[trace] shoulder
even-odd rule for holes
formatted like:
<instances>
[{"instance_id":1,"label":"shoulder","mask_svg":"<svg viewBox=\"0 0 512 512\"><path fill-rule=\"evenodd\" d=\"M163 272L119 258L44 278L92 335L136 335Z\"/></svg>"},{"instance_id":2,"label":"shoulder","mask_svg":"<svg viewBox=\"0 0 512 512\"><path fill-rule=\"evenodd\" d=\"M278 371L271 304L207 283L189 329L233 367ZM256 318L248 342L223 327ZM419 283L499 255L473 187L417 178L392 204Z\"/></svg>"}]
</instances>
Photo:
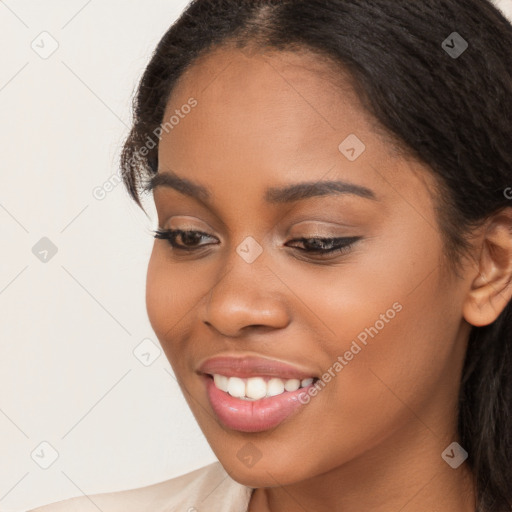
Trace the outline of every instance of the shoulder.
<instances>
[{"instance_id":1,"label":"shoulder","mask_svg":"<svg viewBox=\"0 0 512 512\"><path fill-rule=\"evenodd\" d=\"M198 510L221 510L220 504L223 512L238 512L248 505L252 489L236 482L229 476L220 463L216 462L172 479L145 487L123 491L85 496L81 496L33 509L27 512L97 512L101 510L105 512L168 512L172 510L179 510L185 512L194 512Z\"/></svg>"}]
</instances>

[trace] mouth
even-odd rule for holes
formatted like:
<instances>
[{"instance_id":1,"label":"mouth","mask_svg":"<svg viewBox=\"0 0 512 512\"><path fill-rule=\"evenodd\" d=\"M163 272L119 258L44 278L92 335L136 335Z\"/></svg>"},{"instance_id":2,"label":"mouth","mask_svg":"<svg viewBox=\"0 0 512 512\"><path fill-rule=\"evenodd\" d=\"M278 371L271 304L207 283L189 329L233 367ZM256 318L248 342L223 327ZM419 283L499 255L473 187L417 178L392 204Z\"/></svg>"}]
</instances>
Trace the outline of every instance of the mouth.
<instances>
[{"instance_id":1,"label":"mouth","mask_svg":"<svg viewBox=\"0 0 512 512\"><path fill-rule=\"evenodd\" d=\"M265 376L259 376L248 378L242 378L234 376L228 376L220 374L206 374L213 382L216 388L226 393L235 398L251 401L259 400L280 395L284 393L297 391L299 389L308 387L316 382L319 379L315 377L309 377L304 379L292 378L291 379Z\"/></svg>"},{"instance_id":2,"label":"mouth","mask_svg":"<svg viewBox=\"0 0 512 512\"><path fill-rule=\"evenodd\" d=\"M247 378L217 374L202 374L201 376L205 384L209 402L220 423L226 428L244 432L260 432L275 428L300 410L301 406L307 403L301 395L305 395L308 391L319 379L315 377L309 377L301 380L297 379L284 379L276 377L258 376Z\"/></svg>"}]
</instances>

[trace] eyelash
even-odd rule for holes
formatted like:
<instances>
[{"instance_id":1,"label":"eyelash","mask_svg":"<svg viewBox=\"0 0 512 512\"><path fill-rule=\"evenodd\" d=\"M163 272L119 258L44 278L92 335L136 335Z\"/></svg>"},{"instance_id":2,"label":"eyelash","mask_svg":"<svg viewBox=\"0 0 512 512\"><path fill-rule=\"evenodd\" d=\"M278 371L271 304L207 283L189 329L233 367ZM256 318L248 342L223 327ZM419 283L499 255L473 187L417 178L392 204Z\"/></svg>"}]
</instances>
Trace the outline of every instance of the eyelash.
<instances>
[{"instance_id":1,"label":"eyelash","mask_svg":"<svg viewBox=\"0 0 512 512\"><path fill-rule=\"evenodd\" d=\"M328 249L298 249L303 252L310 254L328 255L335 254L346 254L361 237L322 238L318 237L304 238L305 237L292 240L294 242L309 242L314 241L323 244L339 243L332 248ZM178 235L198 235L202 238L211 236L203 232L191 230L190 231L177 229L163 230L158 230L154 231L154 238L167 240L171 247L175 250L186 252L194 252L205 246L189 247L183 246L175 242Z\"/></svg>"}]
</instances>

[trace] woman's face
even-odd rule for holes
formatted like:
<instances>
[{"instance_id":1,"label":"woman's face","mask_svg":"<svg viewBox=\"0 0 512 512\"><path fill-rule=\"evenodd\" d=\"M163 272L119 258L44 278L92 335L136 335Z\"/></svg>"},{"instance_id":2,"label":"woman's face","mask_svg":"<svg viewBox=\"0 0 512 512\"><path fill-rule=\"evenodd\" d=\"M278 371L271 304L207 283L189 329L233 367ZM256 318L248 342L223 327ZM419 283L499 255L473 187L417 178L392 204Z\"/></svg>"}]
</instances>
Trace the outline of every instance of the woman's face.
<instances>
[{"instance_id":1,"label":"woman's face","mask_svg":"<svg viewBox=\"0 0 512 512\"><path fill-rule=\"evenodd\" d=\"M156 239L147 272L147 309L150 320L195 417L217 457L234 478L247 485L258 487L292 484L340 468L372 470L375 463L421 456L423 463L444 464L440 454L456 437L455 411L463 357L469 327L460 314L469 281L450 278L442 268L442 244L430 194L434 182L424 166L395 152L392 145L381 137L349 87L336 87L322 72L325 68L312 57L284 53L261 56L223 49L202 60L183 76L167 107L164 122L175 116L159 142L159 176L169 172L207 190L195 199L180 185L153 188L160 229L197 230L205 235L176 236L176 243L196 251L174 250L166 239ZM294 375L319 379L316 395L312 387L250 402L213 388L213 381L199 371L202 363L215 356L241 357L254 356L285 363L295 368L289 375L266 366L251 369L253 377L293 379ZM329 241L316 245L310 238L349 238L354 243L341 252L322 255L318 250L332 248ZM307 182L314 185L286 197L268 189L280 189ZM343 189L321 183L339 181L353 186ZM235 377L236 370L218 369L210 372ZM251 385L257 393L262 380L256 378ZM279 389L280 379L272 382Z\"/></svg>"}]
</instances>

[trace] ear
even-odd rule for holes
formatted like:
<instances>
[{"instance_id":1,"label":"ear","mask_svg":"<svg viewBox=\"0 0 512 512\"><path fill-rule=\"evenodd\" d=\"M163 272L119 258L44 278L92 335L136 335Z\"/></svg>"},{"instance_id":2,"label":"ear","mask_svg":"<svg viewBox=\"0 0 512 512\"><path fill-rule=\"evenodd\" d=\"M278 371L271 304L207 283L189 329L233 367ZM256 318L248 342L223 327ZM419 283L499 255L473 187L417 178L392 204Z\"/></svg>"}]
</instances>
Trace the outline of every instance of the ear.
<instances>
[{"instance_id":1,"label":"ear","mask_svg":"<svg viewBox=\"0 0 512 512\"><path fill-rule=\"evenodd\" d=\"M512 295L512 208L507 207L491 217L487 224L487 228L484 234L478 264L479 271L478 275L474 280L463 306L463 315L467 322L474 326L485 326L495 321L511 299Z\"/></svg>"}]
</instances>

